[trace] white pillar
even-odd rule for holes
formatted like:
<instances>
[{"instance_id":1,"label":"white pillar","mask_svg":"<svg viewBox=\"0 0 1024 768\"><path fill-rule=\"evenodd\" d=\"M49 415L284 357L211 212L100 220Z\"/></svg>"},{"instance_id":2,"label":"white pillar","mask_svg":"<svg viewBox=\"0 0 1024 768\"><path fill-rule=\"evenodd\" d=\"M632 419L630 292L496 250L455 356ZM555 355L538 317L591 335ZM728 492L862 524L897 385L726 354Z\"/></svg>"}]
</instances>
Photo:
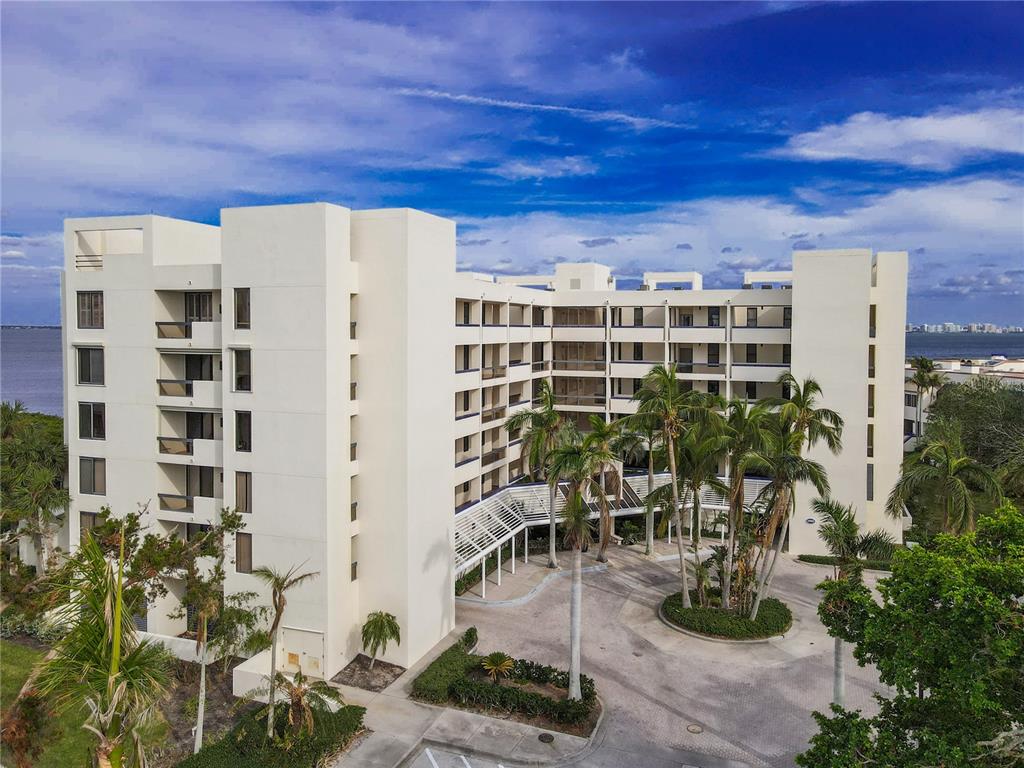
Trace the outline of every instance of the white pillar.
<instances>
[{"instance_id":1,"label":"white pillar","mask_svg":"<svg viewBox=\"0 0 1024 768\"><path fill-rule=\"evenodd\" d=\"M528 527L524 529L524 564L528 564L528 545L529 529Z\"/></svg>"},{"instance_id":2,"label":"white pillar","mask_svg":"<svg viewBox=\"0 0 1024 768\"><path fill-rule=\"evenodd\" d=\"M513 535L511 545L511 557L510 561L511 565L511 571L514 576L515 574L516 561L515 550L515 537Z\"/></svg>"},{"instance_id":3,"label":"white pillar","mask_svg":"<svg viewBox=\"0 0 1024 768\"><path fill-rule=\"evenodd\" d=\"M481 562L481 596L484 600L486 597L486 557Z\"/></svg>"},{"instance_id":4,"label":"white pillar","mask_svg":"<svg viewBox=\"0 0 1024 768\"><path fill-rule=\"evenodd\" d=\"M497 583L499 587L501 584L502 564L501 561L501 544L499 544L497 550Z\"/></svg>"},{"instance_id":5,"label":"white pillar","mask_svg":"<svg viewBox=\"0 0 1024 768\"><path fill-rule=\"evenodd\" d=\"M671 545L672 539L672 523L669 519L667 530L667 543Z\"/></svg>"}]
</instances>

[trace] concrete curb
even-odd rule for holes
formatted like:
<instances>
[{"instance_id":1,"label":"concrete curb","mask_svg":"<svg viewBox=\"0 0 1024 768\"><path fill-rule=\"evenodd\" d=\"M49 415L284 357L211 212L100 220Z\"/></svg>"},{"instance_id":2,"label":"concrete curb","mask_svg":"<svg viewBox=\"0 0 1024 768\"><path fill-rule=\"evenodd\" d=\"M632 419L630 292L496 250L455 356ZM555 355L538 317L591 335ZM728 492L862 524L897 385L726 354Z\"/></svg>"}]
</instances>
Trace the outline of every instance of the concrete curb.
<instances>
[{"instance_id":1,"label":"concrete curb","mask_svg":"<svg viewBox=\"0 0 1024 768\"><path fill-rule=\"evenodd\" d=\"M792 562L804 566L808 566L821 569L833 569L833 566L829 564L813 563L801 560L797 557L791 557ZM866 573L877 574L884 576L892 576L892 570L882 570L878 569L862 568L862 571Z\"/></svg>"},{"instance_id":2,"label":"concrete curb","mask_svg":"<svg viewBox=\"0 0 1024 768\"><path fill-rule=\"evenodd\" d=\"M660 621L668 627L682 634L701 640L714 643L729 645L761 645L770 643L777 640L789 639L794 633L799 620L794 617L790 627L784 634L757 639L731 639L712 637L688 630L679 626L668 619L664 612L663 604L659 604L658 615Z\"/></svg>"},{"instance_id":3,"label":"concrete curb","mask_svg":"<svg viewBox=\"0 0 1024 768\"><path fill-rule=\"evenodd\" d=\"M423 737L396 766L407 766L412 751L418 752L426 747L435 747L442 750L453 751L497 762L504 766L515 768L535 768L541 766L558 766L568 764L576 761L593 751L597 737L601 735L607 711L603 698L597 696L601 709L600 715L585 745L571 753L550 758L512 759L505 755L466 745L454 745ZM474 714L504 723L515 723L516 721L497 718L475 712ZM560 735L567 735L557 731L546 731L554 734L556 739Z\"/></svg>"},{"instance_id":4,"label":"concrete curb","mask_svg":"<svg viewBox=\"0 0 1024 768\"><path fill-rule=\"evenodd\" d=\"M475 597L456 596L455 601L482 606L508 606L525 604L531 600L545 588L554 579L567 575L571 575L571 569L563 569L548 574L526 594L520 597L506 600L486 600ZM610 567L606 564L598 564L581 568L582 573L598 572L606 570Z\"/></svg>"}]
</instances>

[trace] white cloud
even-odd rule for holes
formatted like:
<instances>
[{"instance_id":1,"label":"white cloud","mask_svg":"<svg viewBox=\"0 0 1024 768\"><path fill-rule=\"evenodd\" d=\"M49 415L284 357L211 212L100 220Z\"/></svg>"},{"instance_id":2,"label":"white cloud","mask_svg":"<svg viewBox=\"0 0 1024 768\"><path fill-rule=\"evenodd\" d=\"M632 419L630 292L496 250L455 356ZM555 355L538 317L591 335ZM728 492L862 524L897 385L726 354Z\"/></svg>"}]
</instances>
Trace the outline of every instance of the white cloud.
<instances>
[{"instance_id":1,"label":"white cloud","mask_svg":"<svg viewBox=\"0 0 1024 768\"><path fill-rule=\"evenodd\" d=\"M26 258L26 254L23 250L13 249L4 249L0 254L3 259L9 259L18 260Z\"/></svg>"},{"instance_id":2,"label":"white cloud","mask_svg":"<svg viewBox=\"0 0 1024 768\"><path fill-rule=\"evenodd\" d=\"M817 130L792 136L785 146L772 154L814 161L840 160L844 159L892 163L900 165L938 170L948 170L979 156L994 153L1024 154L1024 109L998 108L959 113L942 112L916 117L896 117L870 112L857 113L842 123L823 126Z\"/></svg>"},{"instance_id":3,"label":"white cloud","mask_svg":"<svg viewBox=\"0 0 1024 768\"><path fill-rule=\"evenodd\" d=\"M489 169L491 173L511 180L558 178L573 176L583 176L596 174L599 167L585 157L577 156L571 156L562 158L541 158L533 160L512 160Z\"/></svg>"}]
</instances>

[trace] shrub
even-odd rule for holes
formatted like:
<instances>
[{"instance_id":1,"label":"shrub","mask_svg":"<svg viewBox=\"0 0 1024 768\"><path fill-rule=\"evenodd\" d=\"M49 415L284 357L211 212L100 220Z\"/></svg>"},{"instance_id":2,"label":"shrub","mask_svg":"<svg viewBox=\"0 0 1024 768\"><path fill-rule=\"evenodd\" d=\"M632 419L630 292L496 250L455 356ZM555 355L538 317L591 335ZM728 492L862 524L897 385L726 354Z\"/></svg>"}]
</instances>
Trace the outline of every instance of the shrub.
<instances>
[{"instance_id":1,"label":"shrub","mask_svg":"<svg viewBox=\"0 0 1024 768\"><path fill-rule=\"evenodd\" d=\"M643 541L645 537L645 528L631 521L626 521L621 526L619 532L623 545L630 545L639 543Z\"/></svg>"},{"instance_id":2,"label":"shrub","mask_svg":"<svg viewBox=\"0 0 1024 768\"><path fill-rule=\"evenodd\" d=\"M825 555L802 554L797 556L799 561L813 564L826 565L836 565L836 557ZM893 568L891 560L876 560L864 559L857 561L860 566L867 569L889 571Z\"/></svg>"},{"instance_id":3,"label":"shrub","mask_svg":"<svg viewBox=\"0 0 1024 768\"><path fill-rule=\"evenodd\" d=\"M792 615L788 607L778 599L769 597L762 600L756 621L739 615L732 611L727 611L717 607L700 608L696 606L696 591L691 589L691 599L695 606L686 610L682 606L679 592L665 598L662 605L665 616L671 622L685 629L701 634L724 639L761 639L783 634L789 629L792 623ZM710 590L712 596L720 595L718 590Z\"/></svg>"},{"instance_id":4,"label":"shrub","mask_svg":"<svg viewBox=\"0 0 1024 768\"><path fill-rule=\"evenodd\" d=\"M299 738L291 738L286 742L265 740L265 718L256 712L247 713L224 738L205 747L201 751L178 764L178 768L291 768L321 765L343 748L361 728L365 709L357 706L341 707L337 712L314 711L314 731ZM288 708L282 706L275 715L276 729L281 734L287 728Z\"/></svg>"},{"instance_id":5,"label":"shrub","mask_svg":"<svg viewBox=\"0 0 1024 768\"><path fill-rule=\"evenodd\" d=\"M20 636L25 636L33 638L46 645L52 645L62 638L66 632L64 628L52 622L39 618L29 619L15 612L9 610L0 615L0 637L5 639Z\"/></svg>"},{"instance_id":6,"label":"shrub","mask_svg":"<svg viewBox=\"0 0 1024 768\"><path fill-rule=\"evenodd\" d=\"M463 648L468 651L474 649L478 641L478 632L476 626L470 626L464 633L461 638L461 643Z\"/></svg>"},{"instance_id":7,"label":"shrub","mask_svg":"<svg viewBox=\"0 0 1024 768\"><path fill-rule=\"evenodd\" d=\"M28 691L4 712L0 732L0 741L10 750L17 768L30 768L48 744L48 738L53 739L53 734L47 732L52 721L53 712L44 698L34 691Z\"/></svg>"},{"instance_id":8,"label":"shrub","mask_svg":"<svg viewBox=\"0 0 1024 768\"><path fill-rule=\"evenodd\" d=\"M416 679L413 684L413 695L426 701L437 704L444 704L449 698L449 690L452 683L466 676L469 670L479 663L478 657L469 654L461 643L457 643L436 658Z\"/></svg>"}]
</instances>

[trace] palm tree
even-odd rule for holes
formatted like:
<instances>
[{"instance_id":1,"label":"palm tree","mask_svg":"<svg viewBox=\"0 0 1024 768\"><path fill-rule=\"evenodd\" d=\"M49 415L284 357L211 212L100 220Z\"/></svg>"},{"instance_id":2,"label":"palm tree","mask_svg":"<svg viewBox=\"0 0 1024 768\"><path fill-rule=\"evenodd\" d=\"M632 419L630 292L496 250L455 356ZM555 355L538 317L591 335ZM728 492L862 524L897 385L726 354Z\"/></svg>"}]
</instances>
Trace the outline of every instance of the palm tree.
<instances>
[{"instance_id":1,"label":"palm tree","mask_svg":"<svg viewBox=\"0 0 1024 768\"><path fill-rule=\"evenodd\" d=\"M747 399L732 398L726 406L726 427L729 438L727 456L729 483L728 540L722 585L722 607L727 610L731 604L732 575L737 538L741 533L744 521L745 478L743 464L747 456L764 445L768 429L767 424L770 412L766 404L758 403L752 406Z\"/></svg>"},{"instance_id":2,"label":"palm tree","mask_svg":"<svg viewBox=\"0 0 1024 768\"><path fill-rule=\"evenodd\" d=\"M614 483L617 490L616 506L621 506L621 489L622 479L614 463L622 432L622 426L616 422L607 422L600 416L592 413L589 417L591 429L584 438L586 442L612 457L612 460L602 465L599 472L601 489L599 507L600 512L598 562L607 562L606 551L610 541L612 530L612 522L607 499L609 478Z\"/></svg>"},{"instance_id":3,"label":"palm tree","mask_svg":"<svg viewBox=\"0 0 1024 768\"><path fill-rule=\"evenodd\" d=\"M287 722L292 734L297 737L313 735L315 728L314 713L331 711L332 706L340 706L345 703L339 691L323 680L310 681L299 669L291 679L280 672L275 673L273 683L266 691L271 703L267 705L268 717L273 717L273 693L279 690L288 702L288 711Z\"/></svg>"},{"instance_id":4,"label":"palm tree","mask_svg":"<svg viewBox=\"0 0 1024 768\"><path fill-rule=\"evenodd\" d=\"M388 643L392 641L399 645L401 641L400 634L400 629L397 619L393 614L381 611L377 611L369 614L362 628L362 645L364 650L368 650L372 656L369 668L372 671L378 652L386 652Z\"/></svg>"},{"instance_id":5,"label":"palm tree","mask_svg":"<svg viewBox=\"0 0 1024 768\"><path fill-rule=\"evenodd\" d=\"M916 436L919 441L923 434L923 404L924 398L940 388L945 380L945 376L939 372L933 360L923 356L912 357L911 364L914 372L909 381L916 387L918 394L916 401Z\"/></svg>"},{"instance_id":6,"label":"palm tree","mask_svg":"<svg viewBox=\"0 0 1024 768\"><path fill-rule=\"evenodd\" d=\"M835 559L833 580L860 580L860 567L858 563L861 557L882 559L890 556L897 543L886 531L876 530L861 534L853 505L844 505L830 498L818 498L811 504L815 513L822 521L817 533ZM837 634L834 638L834 652L833 703L840 707L845 707L845 674L843 662L843 639Z\"/></svg>"},{"instance_id":7,"label":"palm tree","mask_svg":"<svg viewBox=\"0 0 1024 768\"><path fill-rule=\"evenodd\" d=\"M743 471L756 470L770 479L758 498L769 504L767 518L763 524L764 530L759 558L763 558L750 618L756 619L760 605L770 588L770 579L781 550L782 544L787 532L794 501L794 487L799 482L810 482L822 497L829 494L829 485L825 469L820 463L801 457L805 434L793 430L780 414L774 414L764 447L750 452L741 465ZM772 547L770 563L768 553Z\"/></svg>"},{"instance_id":8,"label":"palm tree","mask_svg":"<svg viewBox=\"0 0 1024 768\"><path fill-rule=\"evenodd\" d=\"M165 653L162 647L148 641L140 641L134 624L135 600L124 586L124 538L122 534L116 570L106 558L94 539L88 536L51 587L62 596L58 619L68 630L44 665L39 676L39 692L54 697L57 708L65 711L85 704L90 713L83 727L96 737L96 744L92 747L95 763L102 768L120 768L128 764L145 765L142 734L166 688L168 678Z\"/></svg>"},{"instance_id":9,"label":"palm tree","mask_svg":"<svg viewBox=\"0 0 1024 768\"><path fill-rule=\"evenodd\" d=\"M660 442L662 432L658 421L649 414L636 413L622 420L624 428L619 441L619 446L624 455L632 459L638 459L642 454L646 454L648 489L654 489L654 454ZM649 492L646 502L645 554L650 557L654 555L654 538L655 534L654 515L655 506Z\"/></svg>"},{"instance_id":10,"label":"palm tree","mask_svg":"<svg viewBox=\"0 0 1024 768\"><path fill-rule=\"evenodd\" d=\"M562 521L565 545L572 550L573 558L570 610L570 635L569 700L582 698L580 679L581 653L582 575L582 552L588 548L592 540L592 533L589 519L589 509L583 498L584 490L600 492L600 487L593 477L611 458L611 453L591 443L587 443L577 435L568 434L562 443L551 452L549 463L549 483L557 484L561 480L568 481L567 501L564 509Z\"/></svg>"},{"instance_id":11,"label":"palm tree","mask_svg":"<svg viewBox=\"0 0 1024 768\"><path fill-rule=\"evenodd\" d=\"M519 434L523 442L523 454L527 460L527 468L532 479L536 480L544 477L549 455L560 439L560 435L567 425L562 413L555 409L556 399L549 381L545 379L540 382L538 393L539 407L518 412L507 420L505 428L509 434ZM557 485L549 485L549 568L558 569L556 552L556 509Z\"/></svg>"},{"instance_id":12,"label":"palm tree","mask_svg":"<svg viewBox=\"0 0 1024 768\"><path fill-rule=\"evenodd\" d=\"M778 376L777 383L789 392L788 397L771 400L770 404L776 407L782 422L788 424L792 430L802 436L800 451L805 447L811 447L822 441L833 454L838 454L842 448L843 419L836 411L818 406L817 401L822 394L821 388L815 379L809 377L800 382L791 373L787 372Z\"/></svg>"},{"instance_id":13,"label":"palm tree","mask_svg":"<svg viewBox=\"0 0 1024 768\"><path fill-rule=\"evenodd\" d=\"M286 594L289 590L319 575L319 572L298 573L299 566L294 566L283 573L269 566L261 566L252 570L252 574L262 581L270 588L273 617L269 633L271 642L270 647L271 653L268 698L267 738L272 738L274 726L274 700L277 687L274 683L278 672L276 666L278 633L287 603Z\"/></svg>"},{"instance_id":14,"label":"palm tree","mask_svg":"<svg viewBox=\"0 0 1024 768\"><path fill-rule=\"evenodd\" d=\"M999 504L1003 497L1001 487L994 472L966 454L961 443L955 436L947 435L940 439L929 439L921 450L910 454L904 461L902 474L888 497L886 508L888 514L897 519L902 517L907 501L918 491L930 491L941 505L943 515L942 530L948 533L960 533L973 531L976 523L976 497L986 497Z\"/></svg>"},{"instance_id":15,"label":"palm tree","mask_svg":"<svg viewBox=\"0 0 1024 768\"><path fill-rule=\"evenodd\" d=\"M61 486L60 477L43 464L33 463L24 469L13 495L12 504L27 523L25 530L31 533L36 554L36 568L41 575L48 571L50 555L49 548L54 534L59 525L57 514L65 510L70 501L69 492Z\"/></svg>"},{"instance_id":16,"label":"palm tree","mask_svg":"<svg viewBox=\"0 0 1024 768\"><path fill-rule=\"evenodd\" d=\"M660 426L663 442L668 458L672 504L672 517L678 530L682 531L678 490L678 475L676 463L676 440L690 420L704 418L709 413L703 406L701 393L683 389L676 375L676 365L657 365L649 371L644 378L642 387L634 393L633 400L638 401L638 412L654 419ZM691 608L686 570L684 545L681 534L677 539L677 544L680 568L681 595L684 608Z\"/></svg>"}]
</instances>

